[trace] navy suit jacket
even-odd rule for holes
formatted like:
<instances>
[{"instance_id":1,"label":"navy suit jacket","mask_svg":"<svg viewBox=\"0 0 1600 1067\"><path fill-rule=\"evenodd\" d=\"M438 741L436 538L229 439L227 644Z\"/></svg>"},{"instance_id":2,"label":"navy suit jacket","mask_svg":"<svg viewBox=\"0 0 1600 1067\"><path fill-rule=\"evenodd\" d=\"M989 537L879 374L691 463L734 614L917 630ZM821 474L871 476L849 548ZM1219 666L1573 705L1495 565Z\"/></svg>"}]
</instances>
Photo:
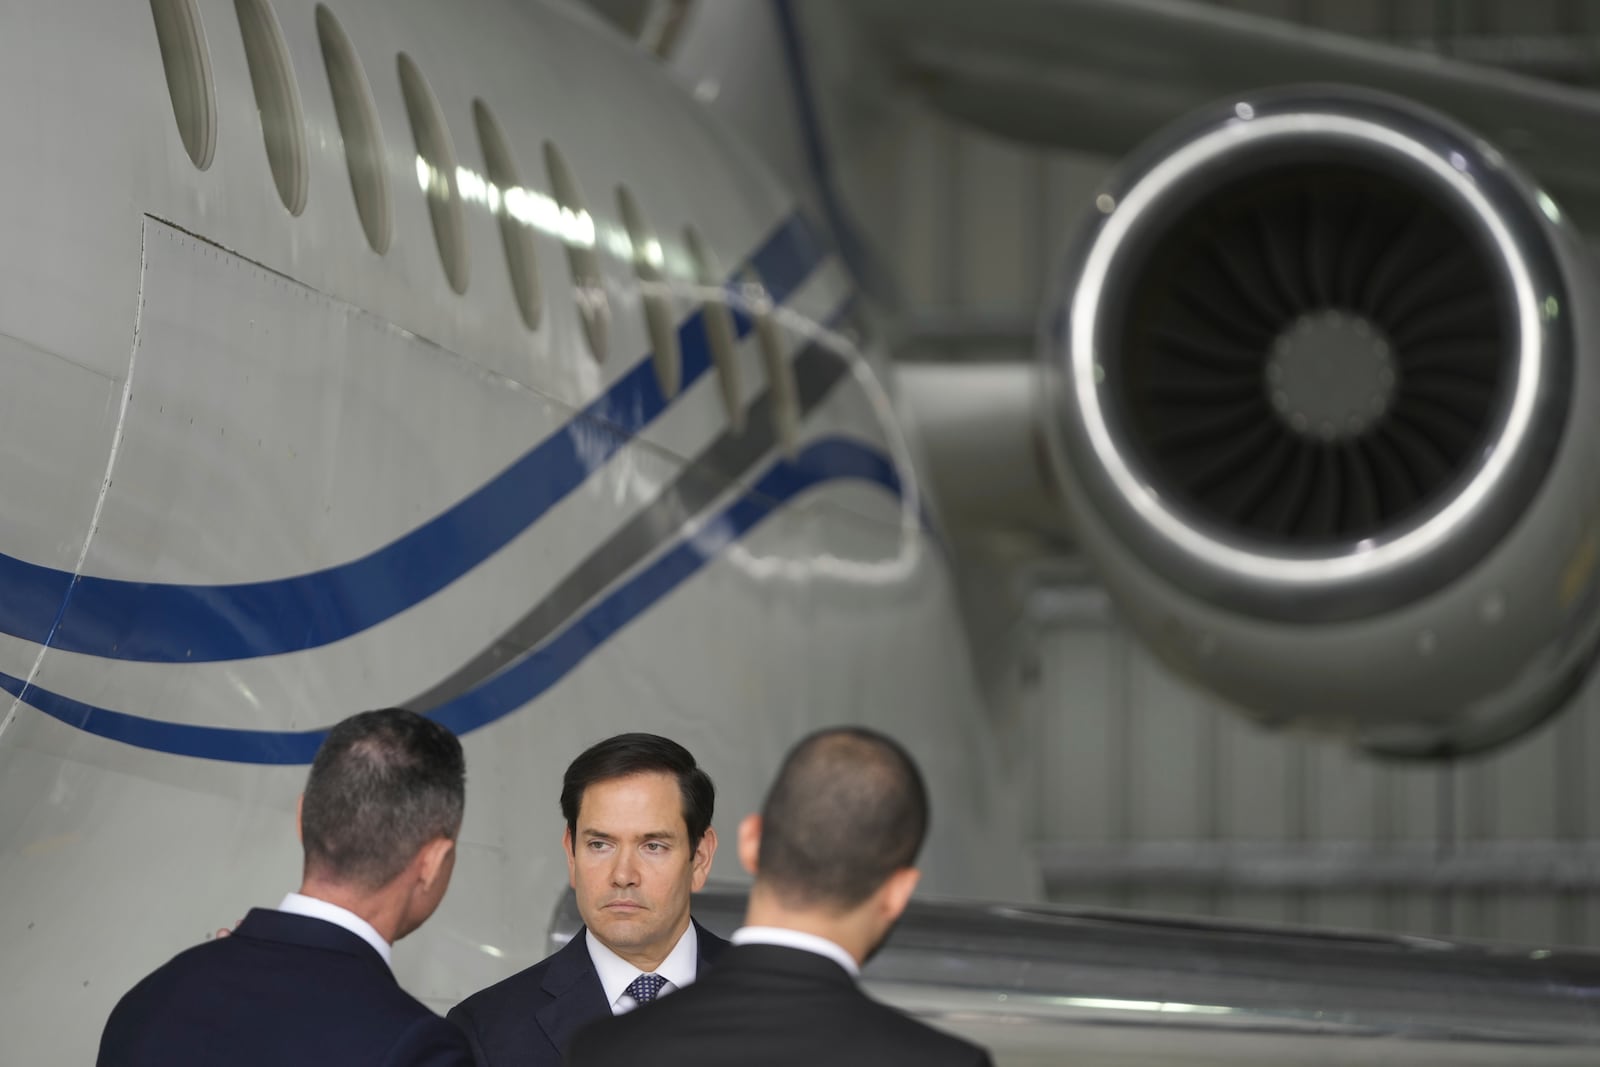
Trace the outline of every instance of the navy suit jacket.
<instances>
[{"instance_id":1,"label":"navy suit jacket","mask_svg":"<svg viewBox=\"0 0 1600 1067\"><path fill-rule=\"evenodd\" d=\"M731 946L704 980L612 1021L584 1028L567 1049L569 1067L678 1067L820 1067L881 1067L885 1065L916 1065L920 1067L992 1067L990 1056L980 1047L930 1027L868 997L839 963L805 950L765 944Z\"/></svg>"},{"instance_id":2,"label":"navy suit jacket","mask_svg":"<svg viewBox=\"0 0 1600 1067\"><path fill-rule=\"evenodd\" d=\"M471 1052L459 1031L403 990L377 951L356 934L317 918L254 908L232 934L185 951L138 983L116 1006L102 1034L98 1067L163 1067L210 1064L232 1067L282 1066L471 1067Z\"/></svg>"},{"instance_id":3,"label":"navy suit jacket","mask_svg":"<svg viewBox=\"0 0 1600 1067\"><path fill-rule=\"evenodd\" d=\"M561 1067L564 1051L575 1032L590 1022L612 1016L611 1008L588 951L583 927L569 943L546 959L466 999L449 1012L448 1019L457 1024L468 1037L479 1067ZM695 923L698 952L696 980L728 943Z\"/></svg>"}]
</instances>

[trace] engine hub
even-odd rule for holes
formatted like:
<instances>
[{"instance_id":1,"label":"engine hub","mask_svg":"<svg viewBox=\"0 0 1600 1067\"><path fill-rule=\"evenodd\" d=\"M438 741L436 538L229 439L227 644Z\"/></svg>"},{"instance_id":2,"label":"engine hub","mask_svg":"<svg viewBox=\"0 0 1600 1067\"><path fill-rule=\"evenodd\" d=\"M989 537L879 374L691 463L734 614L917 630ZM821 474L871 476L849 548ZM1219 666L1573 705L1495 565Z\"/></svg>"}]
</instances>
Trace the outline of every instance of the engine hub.
<instances>
[{"instance_id":1,"label":"engine hub","mask_svg":"<svg viewBox=\"0 0 1600 1067\"><path fill-rule=\"evenodd\" d=\"M1301 437L1330 444L1358 441L1388 412L1395 398L1396 374L1391 343L1361 314L1332 309L1302 314L1274 340L1265 367L1265 385L1272 408L1287 427Z\"/></svg>"}]
</instances>

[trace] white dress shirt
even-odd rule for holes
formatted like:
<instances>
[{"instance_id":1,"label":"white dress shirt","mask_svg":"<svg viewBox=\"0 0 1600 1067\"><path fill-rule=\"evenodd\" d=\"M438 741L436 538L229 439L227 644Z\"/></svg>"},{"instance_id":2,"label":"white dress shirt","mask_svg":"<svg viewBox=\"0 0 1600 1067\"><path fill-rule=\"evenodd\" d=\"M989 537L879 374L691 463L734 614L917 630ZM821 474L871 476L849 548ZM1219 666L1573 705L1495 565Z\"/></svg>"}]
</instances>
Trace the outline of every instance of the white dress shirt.
<instances>
[{"instance_id":1,"label":"white dress shirt","mask_svg":"<svg viewBox=\"0 0 1600 1067\"><path fill-rule=\"evenodd\" d=\"M634 980L645 972L622 958L599 941L592 930L585 930L586 946L614 1015L622 1015L638 1007L638 1002L624 991ZM653 973L667 980L657 997L693 983L696 976L698 956L698 940L695 927L692 921L672 950Z\"/></svg>"},{"instance_id":2,"label":"white dress shirt","mask_svg":"<svg viewBox=\"0 0 1600 1067\"><path fill-rule=\"evenodd\" d=\"M388 965L392 966L392 953L390 944L366 921L349 910L325 901L292 891L284 897L277 910L284 912L323 920L338 926L360 937L374 948Z\"/></svg>"},{"instance_id":3,"label":"white dress shirt","mask_svg":"<svg viewBox=\"0 0 1600 1067\"><path fill-rule=\"evenodd\" d=\"M746 926L736 930L730 938L730 943L735 945L754 944L774 945L802 950L823 956L836 962L853 977L859 977L860 967L852 955L840 945L817 935L785 928L765 926Z\"/></svg>"}]
</instances>

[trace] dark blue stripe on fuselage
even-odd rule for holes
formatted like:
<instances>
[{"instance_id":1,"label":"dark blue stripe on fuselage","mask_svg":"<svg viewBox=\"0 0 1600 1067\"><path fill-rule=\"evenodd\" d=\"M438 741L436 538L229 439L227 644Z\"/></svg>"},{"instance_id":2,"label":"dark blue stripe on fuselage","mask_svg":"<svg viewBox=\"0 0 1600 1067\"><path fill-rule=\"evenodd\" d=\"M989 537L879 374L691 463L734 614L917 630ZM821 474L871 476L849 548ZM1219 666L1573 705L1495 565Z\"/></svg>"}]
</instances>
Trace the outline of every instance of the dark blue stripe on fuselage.
<instances>
[{"instance_id":1,"label":"dark blue stripe on fuselage","mask_svg":"<svg viewBox=\"0 0 1600 1067\"><path fill-rule=\"evenodd\" d=\"M82 576L0 555L0 632L67 651L111 659L156 662L200 662L254 658L316 648L366 630L440 591L500 549L578 487L667 407L648 354L601 396L561 428L476 491L431 520L360 559L299 576L230 585L161 584ZM775 304L787 300L824 260L825 249L800 214L786 220L749 258ZM698 311L679 328L685 390L712 365L701 315ZM751 328L747 316L734 315L740 337Z\"/></svg>"},{"instance_id":2,"label":"dark blue stripe on fuselage","mask_svg":"<svg viewBox=\"0 0 1600 1067\"><path fill-rule=\"evenodd\" d=\"M701 526L687 530L680 543L594 603L546 641L468 691L427 714L460 735L487 725L543 695L604 643L706 565L725 548L802 493L822 483L839 480L865 481L900 497L904 489L892 462L878 450L853 440L830 437L807 446L792 460L779 461L751 488ZM0 687L46 714L78 729L137 747L179 755L250 764L309 764L327 731L266 731L171 723L86 704L0 673Z\"/></svg>"}]
</instances>

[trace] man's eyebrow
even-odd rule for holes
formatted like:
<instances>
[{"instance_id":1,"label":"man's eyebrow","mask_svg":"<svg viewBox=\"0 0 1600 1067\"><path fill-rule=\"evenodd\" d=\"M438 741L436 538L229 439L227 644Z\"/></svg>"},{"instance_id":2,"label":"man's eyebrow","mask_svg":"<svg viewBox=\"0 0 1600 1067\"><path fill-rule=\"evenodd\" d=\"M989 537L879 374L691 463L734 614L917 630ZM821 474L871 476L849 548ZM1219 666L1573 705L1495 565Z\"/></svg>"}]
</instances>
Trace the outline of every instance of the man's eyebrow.
<instances>
[{"instance_id":1,"label":"man's eyebrow","mask_svg":"<svg viewBox=\"0 0 1600 1067\"><path fill-rule=\"evenodd\" d=\"M675 841L681 836L674 830L656 830L643 833L639 837L645 840L654 840ZM618 840L616 835L592 828L584 828L579 831L581 837L611 841Z\"/></svg>"}]
</instances>

